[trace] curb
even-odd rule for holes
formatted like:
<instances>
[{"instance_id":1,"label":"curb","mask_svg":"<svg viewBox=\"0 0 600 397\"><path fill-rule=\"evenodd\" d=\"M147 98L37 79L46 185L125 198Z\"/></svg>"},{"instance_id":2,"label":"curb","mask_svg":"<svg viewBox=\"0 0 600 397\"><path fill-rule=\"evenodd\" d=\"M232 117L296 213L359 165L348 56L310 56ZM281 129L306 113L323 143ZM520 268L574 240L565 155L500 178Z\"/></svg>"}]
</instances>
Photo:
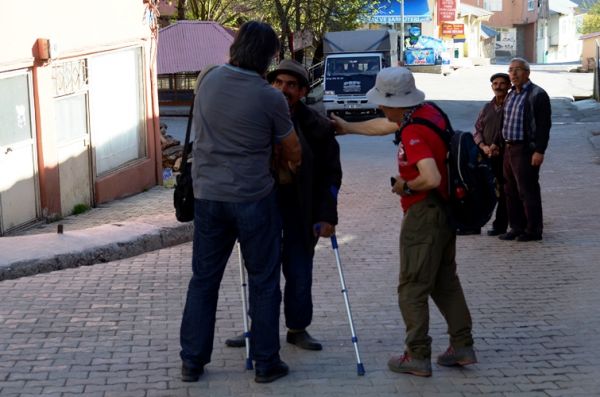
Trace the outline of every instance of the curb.
<instances>
[{"instance_id":1,"label":"curb","mask_svg":"<svg viewBox=\"0 0 600 397\"><path fill-rule=\"evenodd\" d=\"M134 236L127 236L95 246L69 252L59 252L38 257L14 261L0 267L0 281L17 278L64 269L91 265L129 258L147 252L169 247L191 241L193 236L193 222L159 227L148 225L150 230ZM104 225L110 227L125 228L126 235L128 226L136 227L141 224L129 223ZM83 239L94 239L93 234L86 236L86 231L96 230L102 227L87 229L81 232ZM54 233L48 238L56 238ZM21 236L14 239L23 239ZM39 238L40 234L34 237Z\"/></svg>"}]
</instances>

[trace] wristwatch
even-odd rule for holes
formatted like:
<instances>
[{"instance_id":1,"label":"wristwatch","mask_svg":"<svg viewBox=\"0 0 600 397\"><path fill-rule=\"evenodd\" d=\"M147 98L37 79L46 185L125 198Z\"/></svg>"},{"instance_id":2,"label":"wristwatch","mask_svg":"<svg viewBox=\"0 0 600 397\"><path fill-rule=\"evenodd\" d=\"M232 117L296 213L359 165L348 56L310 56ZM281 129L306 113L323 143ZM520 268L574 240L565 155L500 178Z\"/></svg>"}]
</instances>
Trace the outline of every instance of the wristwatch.
<instances>
[{"instance_id":1,"label":"wristwatch","mask_svg":"<svg viewBox=\"0 0 600 397\"><path fill-rule=\"evenodd\" d=\"M415 192L411 189L410 189L407 183L407 181L405 181L402 188L404 195L409 196L413 194Z\"/></svg>"}]
</instances>

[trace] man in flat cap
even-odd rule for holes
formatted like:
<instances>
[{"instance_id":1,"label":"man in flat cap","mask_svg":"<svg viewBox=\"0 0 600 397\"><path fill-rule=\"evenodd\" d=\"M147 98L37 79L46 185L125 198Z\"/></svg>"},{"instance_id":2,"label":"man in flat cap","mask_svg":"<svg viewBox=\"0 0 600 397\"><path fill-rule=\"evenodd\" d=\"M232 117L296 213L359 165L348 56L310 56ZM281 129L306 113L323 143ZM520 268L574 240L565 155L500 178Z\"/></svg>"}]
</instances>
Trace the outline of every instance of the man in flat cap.
<instances>
[{"instance_id":1,"label":"man in flat cap","mask_svg":"<svg viewBox=\"0 0 600 397\"><path fill-rule=\"evenodd\" d=\"M312 276L314 249L319 237L329 237L334 233L337 222L337 194L341 185L342 175L339 146L335 138L335 131L330 121L302 102L309 90L308 72L303 65L293 60L283 60L276 69L267 74L267 79L271 85L283 93L288 102L292 120L302 148L302 163L295 173L278 172L278 195L283 224L282 257L282 270L286 280L284 292L284 312L287 329L287 342L306 350L322 350L322 345L305 330L311 324L313 311L312 296ZM243 334L225 341L229 347L244 347Z\"/></svg>"},{"instance_id":2,"label":"man in flat cap","mask_svg":"<svg viewBox=\"0 0 600 397\"><path fill-rule=\"evenodd\" d=\"M494 73L490 79L491 85L494 95L490 102L486 103L480 112L476 121L473 134L475 142L479 147L490 159L492 171L496 179L498 195L498 200L495 217L491 228L487 233L488 236L497 236L506 232L508 225L508 219L506 201L506 196L504 192L503 162L504 150L504 140L502 137L502 126L504 110L504 103L511 85L509 75L505 73ZM478 234L482 233L480 229L473 230L458 230L457 234L461 235Z\"/></svg>"}]
</instances>

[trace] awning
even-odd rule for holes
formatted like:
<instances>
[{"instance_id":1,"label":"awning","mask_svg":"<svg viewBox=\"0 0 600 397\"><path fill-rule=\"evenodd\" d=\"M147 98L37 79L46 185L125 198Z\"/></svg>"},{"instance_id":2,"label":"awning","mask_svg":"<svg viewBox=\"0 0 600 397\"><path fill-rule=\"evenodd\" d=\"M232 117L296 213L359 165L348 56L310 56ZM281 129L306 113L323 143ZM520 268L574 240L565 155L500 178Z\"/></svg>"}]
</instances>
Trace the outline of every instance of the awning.
<instances>
[{"instance_id":1,"label":"awning","mask_svg":"<svg viewBox=\"0 0 600 397\"><path fill-rule=\"evenodd\" d=\"M494 37L497 35L497 31L487 25L481 24L481 36L485 39Z\"/></svg>"},{"instance_id":2,"label":"awning","mask_svg":"<svg viewBox=\"0 0 600 397\"><path fill-rule=\"evenodd\" d=\"M402 23L401 5L401 1L397 0L378 0L378 12L373 16L367 19L371 23L385 24ZM431 13L429 9L427 0L404 0L404 23L421 22L427 22L432 20Z\"/></svg>"}]
</instances>

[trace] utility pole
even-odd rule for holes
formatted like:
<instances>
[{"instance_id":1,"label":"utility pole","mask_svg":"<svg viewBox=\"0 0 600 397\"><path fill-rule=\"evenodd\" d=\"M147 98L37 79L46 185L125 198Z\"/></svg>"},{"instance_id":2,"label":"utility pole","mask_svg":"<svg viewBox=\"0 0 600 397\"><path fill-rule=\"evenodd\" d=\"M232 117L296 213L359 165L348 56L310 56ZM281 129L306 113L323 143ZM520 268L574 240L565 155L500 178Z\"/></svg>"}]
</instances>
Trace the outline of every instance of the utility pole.
<instances>
[{"instance_id":1,"label":"utility pole","mask_svg":"<svg viewBox=\"0 0 600 397\"><path fill-rule=\"evenodd\" d=\"M404 65L404 55L405 37L404 10L404 0L400 0L401 10L401 38L400 55L400 59L401 65Z\"/></svg>"}]
</instances>

